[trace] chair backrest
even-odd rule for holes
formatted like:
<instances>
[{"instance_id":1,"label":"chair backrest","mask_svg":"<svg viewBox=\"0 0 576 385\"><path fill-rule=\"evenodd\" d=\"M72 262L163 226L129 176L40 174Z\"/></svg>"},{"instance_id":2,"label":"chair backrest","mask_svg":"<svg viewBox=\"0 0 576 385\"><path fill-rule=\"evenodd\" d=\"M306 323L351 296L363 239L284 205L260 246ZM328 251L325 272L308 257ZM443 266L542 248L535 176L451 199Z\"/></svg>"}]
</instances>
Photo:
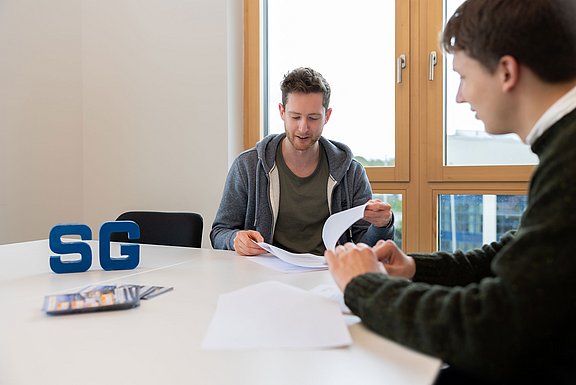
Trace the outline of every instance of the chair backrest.
<instances>
[{"instance_id":1,"label":"chair backrest","mask_svg":"<svg viewBox=\"0 0 576 385\"><path fill-rule=\"evenodd\" d=\"M130 220L136 222L140 228L140 238L136 240L128 240L126 233L114 233L110 236L112 241L121 242L164 245L173 246L195 247L197 248L201 247L203 227L203 217L197 213L181 212L130 211L120 215L116 220Z\"/></svg>"}]
</instances>

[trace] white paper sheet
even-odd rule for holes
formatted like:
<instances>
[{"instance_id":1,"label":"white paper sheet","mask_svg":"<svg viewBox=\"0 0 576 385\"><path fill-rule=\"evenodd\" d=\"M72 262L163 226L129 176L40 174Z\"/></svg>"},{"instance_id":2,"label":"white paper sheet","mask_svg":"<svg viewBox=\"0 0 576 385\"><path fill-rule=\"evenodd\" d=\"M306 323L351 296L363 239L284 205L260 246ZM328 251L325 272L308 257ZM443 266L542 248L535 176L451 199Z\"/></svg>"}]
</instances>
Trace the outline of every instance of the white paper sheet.
<instances>
[{"instance_id":1,"label":"white paper sheet","mask_svg":"<svg viewBox=\"0 0 576 385\"><path fill-rule=\"evenodd\" d=\"M340 236L347 229L356 222L363 218L365 209L368 203L331 215L326 221L323 227L322 237L326 249L330 250L334 249ZM288 263L298 266L312 268L328 268L324 257L315 255L308 253L292 253L275 246L269 244L265 242L257 242L258 245L273 255Z\"/></svg>"},{"instance_id":2,"label":"white paper sheet","mask_svg":"<svg viewBox=\"0 0 576 385\"><path fill-rule=\"evenodd\" d=\"M368 203L349 209L332 215L328 218L323 227L322 237L327 250L333 250L335 247L340 237L347 229L364 216L364 211Z\"/></svg>"},{"instance_id":3,"label":"white paper sheet","mask_svg":"<svg viewBox=\"0 0 576 385\"><path fill-rule=\"evenodd\" d=\"M315 255L308 253L292 253L275 246L262 242L257 244L273 255L277 257L283 261L297 266L311 268L327 268L327 264L324 257Z\"/></svg>"},{"instance_id":4,"label":"white paper sheet","mask_svg":"<svg viewBox=\"0 0 576 385\"><path fill-rule=\"evenodd\" d=\"M343 317L337 304L333 301L299 288L273 281L269 281L245 287L236 291L220 295L215 313L213 317L202 345L205 350L271 349L308 349L342 347L350 345L352 341Z\"/></svg>"},{"instance_id":5,"label":"white paper sheet","mask_svg":"<svg viewBox=\"0 0 576 385\"><path fill-rule=\"evenodd\" d=\"M352 314L351 310L348 307L345 303L343 294L341 290L334 284L321 284L311 289L310 292L320 295L329 299L333 301L338 304L340 309L343 314Z\"/></svg>"},{"instance_id":6,"label":"white paper sheet","mask_svg":"<svg viewBox=\"0 0 576 385\"><path fill-rule=\"evenodd\" d=\"M264 254L262 255L245 257L251 261L261 265L280 272L285 273L293 273L311 271L316 271L323 270L327 269L327 266L316 268L305 267L299 266L286 262L271 254Z\"/></svg>"}]
</instances>

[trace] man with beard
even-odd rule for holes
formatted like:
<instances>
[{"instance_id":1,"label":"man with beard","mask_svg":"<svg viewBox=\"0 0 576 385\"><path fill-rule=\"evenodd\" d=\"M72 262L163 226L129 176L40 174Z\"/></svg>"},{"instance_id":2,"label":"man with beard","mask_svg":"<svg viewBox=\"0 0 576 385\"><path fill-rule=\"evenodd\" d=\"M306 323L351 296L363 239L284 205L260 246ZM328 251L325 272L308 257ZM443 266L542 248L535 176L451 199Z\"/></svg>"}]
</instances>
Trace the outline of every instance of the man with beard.
<instances>
[{"instance_id":1,"label":"man with beard","mask_svg":"<svg viewBox=\"0 0 576 385\"><path fill-rule=\"evenodd\" d=\"M279 105L279 111L285 127L285 134L273 134L266 137L253 148L239 155L231 167L226 182L220 206L211 230L210 236L213 248L234 250L241 255L258 255L266 252L254 242L267 242L292 252L322 255L325 249L322 239L322 228L329 215L369 202L363 218L342 235L339 242L362 242L373 246L380 239L393 239L393 215L389 204L378 200L371 200L372 192L364 168L353 157L351 150L345 145L322 137L323 129L333 111L329 108L330 86L321 74L310 68L298 68L286 74L281 84L282 101Z\"/></svg>"}]
</instances>

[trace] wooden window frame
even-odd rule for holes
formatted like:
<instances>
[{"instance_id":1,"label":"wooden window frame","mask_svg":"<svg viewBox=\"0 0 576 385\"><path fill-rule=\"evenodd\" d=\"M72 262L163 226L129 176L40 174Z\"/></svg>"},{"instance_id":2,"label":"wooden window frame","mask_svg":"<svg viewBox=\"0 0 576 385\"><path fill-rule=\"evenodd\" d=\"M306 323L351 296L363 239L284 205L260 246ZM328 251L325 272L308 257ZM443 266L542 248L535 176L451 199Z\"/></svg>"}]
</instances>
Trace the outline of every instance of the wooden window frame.
<instances>
[{"instance_id":1,"label":"wooden window frame","mask_svg":"<svg viewBox=\"0 0 576 385\"><path fill-rule=\"evenodd\" d=\"M396 157L394 167L366 167L374 193L402 194L403 216L403 248L406 252L433 251L437 249L437 208L439 194L525 194L535 166L444 166L443 76L444 56L437 40L443 24L443 0L396 0L396 57L405 54L407 65L403 72L403 82L396 85L396 112L395 143ZM244 35L244 145L246 149L254 146L263 136L261 82L261 43L260 38L261 0L244 0L245 26ZM430 51L437 51L437 62L434 81L428 80Z\"/></svg>"},{"instance_id":2,"label":"wooden window frame","mask_svg":"<svg viewBox=\"0 0 576 385\"><path fill-rule=\"evenodd\" d=\"M254 146L262 137L263 133L263 129L261 113L261 77L260 73L261 63L261 44L260 31L261 9L260 0L244 0L244 80L243 84L244 92L244 114L243 118L244 126L244 148L248 149Z\"/></svg>"}]
</instances>

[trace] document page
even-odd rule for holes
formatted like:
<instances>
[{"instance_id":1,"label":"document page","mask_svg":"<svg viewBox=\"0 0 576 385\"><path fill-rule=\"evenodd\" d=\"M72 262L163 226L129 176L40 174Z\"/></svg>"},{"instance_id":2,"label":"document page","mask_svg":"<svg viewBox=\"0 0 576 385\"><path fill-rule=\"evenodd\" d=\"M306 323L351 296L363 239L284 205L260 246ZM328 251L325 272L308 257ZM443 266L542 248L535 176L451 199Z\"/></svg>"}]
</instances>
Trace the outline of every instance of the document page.
<instances>
[{"instance_id":1,"label":"document page","mask_svg":"<svg viewBox=\"0 0 576 385\"><path fill-rule=\"evenodd\" d=\"M364 211L368 203L331 215L326 221L323 227L322 237L325 246L327 250L331 250L335 248L339 238L347 229L364 216ZM316 269L327 268L327 264L323 256L319 256L308 253L292 253L264 242L259 242L258 245L271 254L277 257L283 261L297 266ZM252 257L256 263L258 257Z\"/></svg>"},{"instance_id":2,"label":"document page","mask_svg":"<svg viewBox=\"0 0 576 385\"><path fill-rule=\"evenodd\" d=\"M273 255L284 261L294 265L303 267L312 268L327 268L326 262L323 256L319 256L308 253L292 253L275 246L263 242L257 243L264 249Z\"/></svg>"},{"instance_id":3,"label":"document page","mask_svg":"<svg viewBox=\"0 0 576 385\"><path fill-rule=\"evenodd\" d=\"M320 267L305 267L299 266L286 262L279 258L271 254L263 254L265 255L252 256L248 256L245 258L261 265L280 272L285 273L295 273L311 271L325 270L328 268L327 265Z\"/></svg>"},{"instance_id":4,"label":"document page","mask_svg":"<svg viewBox=\"0 0 576 385\"><path fill-rule=\"evenodd\" d=\"M322 237L327 250L333 250L335 247L341 235L351 226L356 222L364 217L364 213L367 203L366 204L349 209L332 215L328 218L323 227Z\"/></svg>"},{"instance_id":5,"label":"document page","mask_svg":"<svg viewBox=\"0 0 576 385\"><path fill-rule=\"evenodd\" d=\"M249 286L229 293L220 295L215 313L213 317L202 345L204 350L268 349L308 349L341 347L350 345L352 340L338 304L331 300L305 290L276 281L269 281Z\"/></svg>"}]
</instances>

